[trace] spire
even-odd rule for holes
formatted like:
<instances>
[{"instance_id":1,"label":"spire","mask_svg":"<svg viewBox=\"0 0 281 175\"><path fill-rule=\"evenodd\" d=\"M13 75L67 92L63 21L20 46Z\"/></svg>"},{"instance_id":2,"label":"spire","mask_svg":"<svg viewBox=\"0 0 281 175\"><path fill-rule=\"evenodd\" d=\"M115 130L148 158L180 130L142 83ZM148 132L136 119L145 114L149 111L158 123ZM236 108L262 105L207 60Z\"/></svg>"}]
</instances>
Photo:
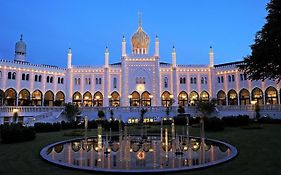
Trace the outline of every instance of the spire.
<instances>
[{"instance_id":1,"label":"spire","mask_svg":"<svg viewBox=\"0 0 281 175\"><path fill-rule=\"evenodd\" d=\"M72 54L72 51L70 47L68 50L68 54Z\"/></svg>"},{"instance_id":2,"label":"spire","mask_svg":"<svg viewBox=\"0 0 281 175\"><path fill-rule=\"evenodd\" d=\"M21 38L23 38L23 34L21 34L20 41L24 40Z\"/></svg>"},{"instance_id":3,"label":"spire","mask_svg":"<svg viewBox=\"0 0 281 175\"><path fill-rule=\"evenodd\" d=\"M159 41L158 36L156 33L155 44L155 54L153 54L157 57L159 57Z\"/></svg>"},{"instance_id":4,"label":"spire","mask_svg":"<svg viewBox=\"0 0 281 175\"><path fill-rule=\"evenodd\" d=\"M210 61L209 65L210 67L214 67L214 55L212 46L210 46L209 57L209 61Z\"/></svg>"},{"instance_id":5,"label":"spire","mask_svg":"<svg viewBox=\"0 0 281 175\"><path fill-rule=\"evenodd\" d=\"M105 67L106 68L110 67L109 66L109 55L108 48L106 45L105 52L105 59L104 57L105 61L104 59Z\"/></svg>"},{"instance_id":6,"label":"spire","mask_svg":"<svg viewBox=\"0 0 281 175\"><path fill-rule=\"evenodd\" d=\"M105 53L108 53L108 47L106 45Z\"/></svg>"},{"instance_id":7,"label":"spire","mask_svg":"<svg viewBox=\"0 0 281 175\"><path fill-rule=\"evenodd\" d=\"M124 35L123 34L122 43L122 51L121 49L122 53L122 57L126 56L126 40Z\"/></svg>"},{"instance_id":8,"label":"spire","mask_svg":"<svg viewBox=\"0 0 281 175\"><path fill-rule=\"evenodd\" d=\"M175 53L175 46L173 44L172 53Z\"/></svg>"},{"instance_id":9,"label":"spire","mask_svg":"<svg viewBox=\"0 0 281 175\"><path fill-rule=\"evenodd\" d=\"M67 64L67 68L70 69L72 68L72 51L70 47L68 50L68 55Z\"/></svg>"},{"instance_id":10,"label":"spire","mask_svg":"<svg viewBox=\"0 0 281 175\"><path fill-rule=\"evenodd\" d=\"M173 44L172 53L172 67L175 68L176 68L176 54L175 47Z\"/></svg>"},{"instance_id":11,"label":"spire","mask_svg":"<svg viewBox=\"0 0 281 175\"><path fill-rule=\"evenodd\" d=\"M125 36L123 34L122 41L122 42L126 42Z\"/></svg>"},{"instance_id":12,"label":"spire","mask_svg":"<svg viewBox=\"0 0 281 175\"><path fill-rule=\"evenodd\" d=\"M138 12L139 19L138 23L138 27L141 28L142 26L142 13L140 12Z\"/></svg>"}]
</instances>

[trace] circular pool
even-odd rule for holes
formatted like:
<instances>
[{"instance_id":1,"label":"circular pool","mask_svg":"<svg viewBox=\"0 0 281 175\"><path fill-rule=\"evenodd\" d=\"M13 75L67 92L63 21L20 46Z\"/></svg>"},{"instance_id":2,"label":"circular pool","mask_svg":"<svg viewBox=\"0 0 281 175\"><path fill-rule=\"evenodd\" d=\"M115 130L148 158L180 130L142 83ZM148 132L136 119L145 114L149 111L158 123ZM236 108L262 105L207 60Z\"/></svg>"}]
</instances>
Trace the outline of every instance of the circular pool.
<instances>
[{"instance_id":1,"label":"circular pool","mask_svg":"<svg viewBox=\"0 0 281 175\"><path fill-rule=\"evenodd\" d=\"M128 137L116 136L108 137L99 135L98 137L94 137L75 139L60 142L49 145L43 148L40 153L41 157L51 163L62 166L81 170L116 173L141 173L145 172L149 173L158 172L166 172L185 171L203 168L211 166L225 162L233 158L237 155L237 149L231 145L220 141L208 139L202 139L194 137L190 137L178 136L174 138L162 138L155 135L151 135L143 137L139 136L126 136Z\"/></svg>"}]
</instances>

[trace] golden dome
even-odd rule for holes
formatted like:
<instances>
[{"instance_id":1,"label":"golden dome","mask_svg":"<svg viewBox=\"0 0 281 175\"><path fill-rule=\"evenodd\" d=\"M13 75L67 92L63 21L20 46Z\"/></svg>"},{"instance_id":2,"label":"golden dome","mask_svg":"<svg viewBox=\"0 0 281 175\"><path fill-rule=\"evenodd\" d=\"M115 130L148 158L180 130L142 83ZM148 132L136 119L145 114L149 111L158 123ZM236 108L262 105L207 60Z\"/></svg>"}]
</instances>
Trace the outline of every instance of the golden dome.
<instances>
[{"instance_id":1,"label":"golden dome","mask_svg":"<svg viewBox=\"0 0 281 175\"><path fill-rule=\"evenodd\" d=\"M143 49L147 51L149 46L150 40L149 36L144 32L141 26L139 26L137 30L133 35L131 39L132 46L133 48L133 52L136 52L136 50L141 49Z\"/></svg>"}]
</instances>

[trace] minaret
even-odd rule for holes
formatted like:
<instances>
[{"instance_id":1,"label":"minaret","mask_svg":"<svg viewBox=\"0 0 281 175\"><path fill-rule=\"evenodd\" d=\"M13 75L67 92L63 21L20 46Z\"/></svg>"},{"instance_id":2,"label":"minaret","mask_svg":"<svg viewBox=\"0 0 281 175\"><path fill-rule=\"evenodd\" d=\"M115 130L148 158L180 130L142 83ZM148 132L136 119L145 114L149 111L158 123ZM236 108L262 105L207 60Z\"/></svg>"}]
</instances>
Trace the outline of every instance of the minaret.
<instances>
[{"instance_id":1,"label":"minaret","mask_svg":"<svg viewBox=\"0 0 281 175\"><path fill-rule=\"evenodd\" d=\"M17 42L15 46L15 61L25 61L26 55L26 45L24 41L23 40L23 36L21 33L21 36L20 41Z\"/></svg>"},{"instance_id":2,"label":"minaret","mask_svg":"<svg viewBox=\"0 0 281 175\"><path fill-rule=\"evenodd\" d=\"M67 68L70 69L72 68L72 51L70 47L68 50L68 57L67 64Z\"/></svg>"},{"instance_id":3,"label":"minaret","mask_svg":"<svg viewBox=\"0 0 281 175\"><path fill-rule=\"evenodd\" d=\"M209 66L213 68L214 66L214 55L212 46L210 46L209 58L210 60L209 59L210 63Z\"/></svg>"},{"instance_id":4,"label":"minaret","mask_svg":"<svg viewBox=\"0 0 281 175\"><path fill-rule=\"evenodd\" d=\"M122 57L125 57L126 55L126 40L124 35L123 34L122 43Z\"/></svg>"},{"instance_id":5,"label":"minaret","mask_svg":"<svg viewBox=\"0 0 281 175\"><path fill-rule=\"evenodd\" d=\"M175 68L176 66L176 53L174 45L173 44L172 55L172 67Z\"/></svg>"},{"instance_id":6,"label":"minaret","mask_svg":"<svg viewBox=\"0 0 281 175\"><path fill-rule=\"evenodd\" d=\"M105 58L104 62L105 66L104 64L105 68L108 68L109 66L109 54L107 45L105 51L105 55L104 60Z\"/></svg>"},{"instance_id":7,"label":"minaret","mask_svg":"<svg viewBox=\"0 0 281 175\"><path fill-rule=\"evenodd\" d=\"M159 57L159 42L158 35L156 35L155 42L155 57Z\"/></svg>"}]
</instances>

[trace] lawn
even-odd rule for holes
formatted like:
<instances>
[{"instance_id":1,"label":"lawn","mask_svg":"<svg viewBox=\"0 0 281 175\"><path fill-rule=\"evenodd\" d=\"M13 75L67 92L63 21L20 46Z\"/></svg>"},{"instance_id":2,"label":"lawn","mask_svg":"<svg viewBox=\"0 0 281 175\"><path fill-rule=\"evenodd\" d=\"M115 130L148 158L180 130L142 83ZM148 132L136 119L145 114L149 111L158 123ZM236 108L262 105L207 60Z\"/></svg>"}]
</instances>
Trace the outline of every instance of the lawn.
<instances>
[{"instance_id":1,"label":"lawn","mask_svg":"<svg viewBox=\"0 0 281 175\"><path fill-rule=\"evenodd\" d=\"M185 174L194 175L198 174L203 175L262 175L269 174L274 175L281 174L281 125L274 125L264 124L262 129L225 128L225 131L221 132L207 132L206 137L211 138L218 139L229 143L237 147L239 153L238 157L231 161L223 164L206 169L190 172L183 172L177 174ZM50 174L55 175L64 175L83 174L88 175L92 173L77 171L59 167L52 165L42 160L39 155L39 150L47 144L62 140L70 139L70 136L64 136L64 133L70 131L60 131L62 132L39 133L34 141L14 144L0 144L0 174L3 175L15 174L20 175L29 175L33 174L40 175ZM192 132L199 134L196 127ZM97 131L93 130L88 133L93 134ZM154 128L150 128L153 133L156 129ZM182 130L180 127L179 132ZM130 133L130 128L128 130Z\"/></svg>"}]
</instances>

